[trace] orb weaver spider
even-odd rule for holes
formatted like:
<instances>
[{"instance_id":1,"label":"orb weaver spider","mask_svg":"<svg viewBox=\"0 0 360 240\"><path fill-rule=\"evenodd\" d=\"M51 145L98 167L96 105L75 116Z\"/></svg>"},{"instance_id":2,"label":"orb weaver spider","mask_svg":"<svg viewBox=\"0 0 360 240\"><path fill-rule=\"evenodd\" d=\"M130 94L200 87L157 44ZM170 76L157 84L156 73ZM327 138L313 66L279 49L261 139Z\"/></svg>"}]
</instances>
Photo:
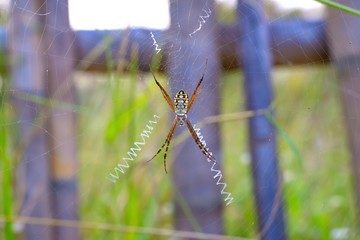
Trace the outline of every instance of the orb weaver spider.
<instances>
[{"instance_id":1,"label":"orb weaver spider","mask_svg":"<svg viewBox=\"0 0 360 240\"><path fill-rule=\"evenodd\" d=\"M163 96L167 102L171 109L175 114L176 116L171 126L170 130L164 143L157 152L149 161L155 158L162 150L166 145L164 156L164 169L167 174L166 163L166 159L170 143L178 123L179 123L180 128L186 124L190 132L192 137L197 145L205 156L210 160L216 162L216 160L208 150L201 142L193 127L188 118L187 115L193 105L194 102L197 98L200 92L199 88L203 80L204 76L207 66L207 60L206 60L204 69L201 78L197 84L194 91L191 96L190 101L187 94L182 88L177 92L174 98L174 104L169 95L157 80L152 70L150 70L156 83L160 89Z\"/></svg>"}]
</instances>

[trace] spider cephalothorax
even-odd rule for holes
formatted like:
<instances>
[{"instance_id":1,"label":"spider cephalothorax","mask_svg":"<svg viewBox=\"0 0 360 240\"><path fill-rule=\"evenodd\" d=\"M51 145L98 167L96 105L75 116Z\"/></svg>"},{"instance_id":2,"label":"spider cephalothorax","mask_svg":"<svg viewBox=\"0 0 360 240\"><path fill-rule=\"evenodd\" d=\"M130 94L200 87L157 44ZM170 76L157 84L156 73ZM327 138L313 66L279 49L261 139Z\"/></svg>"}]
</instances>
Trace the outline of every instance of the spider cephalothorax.
<instances>
[{"instance_id":1,"label":"spider cephalothorax","mask_svg":"<svg viewBox=\"0 0 360 240\"><path fill-rule=\"evenodd\" d=\"M207 63L207 59L205 65L202 75L189 101L187 93L182 89L177 92L174 98L174 103L172 102L170 97L165 90L157 80L153 72L152 74L156 83L160 89L165 99L172 110L176 115L166 139L164 143L161 147L157 152L149 161L156 157L160 153L162 149L166 146L164 157L164 164L165 172L167 172L166 165L166 159L169 146L175 130L178 123L179 123L179 126L184 126L186 124L193 138L200 149L205 156L212 161L216 162L215 158L212 155L208 150L201 142L199 138L187 117L187 115L191 108L194 102L199 94L199 88L203 80L206 69Z\"/></svg>"}]
</instances>

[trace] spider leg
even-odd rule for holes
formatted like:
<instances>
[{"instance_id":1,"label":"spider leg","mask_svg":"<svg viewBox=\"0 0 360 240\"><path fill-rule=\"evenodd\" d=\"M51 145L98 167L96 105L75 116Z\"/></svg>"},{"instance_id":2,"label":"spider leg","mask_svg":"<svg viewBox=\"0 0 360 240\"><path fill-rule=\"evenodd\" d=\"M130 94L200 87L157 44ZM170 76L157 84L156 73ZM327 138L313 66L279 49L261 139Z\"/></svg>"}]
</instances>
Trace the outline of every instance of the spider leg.
<instances>
[{"instance_id":1,"label":"spider leg","mask_svg":"<svg viewBox=\"0 0 360 240\"><path fill-rule=\"evenodd\" d=\"M199 89L200 86L204 78L204 75L206 71L208 59L207 61L207 58L205 64L201 79L199 81L194 91L191 96L187 110L187 112L189 112L194 102L198 96L200 92Z\"/></svg>"},{"instance_id":2,"label":"spider leg","mask_svg":"<svg viewBox=\"0 0 360 240\"><path fill-rule=\"evenodd\" d=\"M170 144L171 141L173 136L178 122L178 118L176 118L174 123L174 127L170 130L168 137L168 139L164 154L164 168L166 173L168 173L167 171L166 164L166 160L168 151Z\"/></svg>"},{"instance_id":3,"label":"spider leg","mask_svg":"<svg viewBox=\"0 0 360 240\"><path fill-rule=\"evenodd\" d=\"M156 83L160 89L162 93L163 96L172 110L173 110L174 113L175 110L174 105L170 97L166 91L157 80L153 72L150 67L150 70Z\"/></svg>"},{"instance_id":4,"label":"spider leg","mask_svg":"<svg viewBox=\"0 0 360 240\"><path fill-rule=\"evenodd\" d=\"M193 138L200 149L205 156L209 159L214 162L216 162L216 159L214 157L206 148L201 142L197 134L192 126L192 125L188 119L189 118L185 118L185 122Z\"/></svg>"},{"instance_id":5,"label":"spider leg","mask_svg":"<svg viewBox=\"0 0 360 240\"><path fill-rule=\"evenodd\" d=\"M162 150L166 145L166 147L164 155L164 165L165 171L167 174L166 163L166 159L169 146L175 130L178 122L179 121L177 117L176 117L173 122L169 132L166 139L164 143L157 152L151 159L147 160L147 162L148 162L155 158Z\"/></svg>"}]
</instances>

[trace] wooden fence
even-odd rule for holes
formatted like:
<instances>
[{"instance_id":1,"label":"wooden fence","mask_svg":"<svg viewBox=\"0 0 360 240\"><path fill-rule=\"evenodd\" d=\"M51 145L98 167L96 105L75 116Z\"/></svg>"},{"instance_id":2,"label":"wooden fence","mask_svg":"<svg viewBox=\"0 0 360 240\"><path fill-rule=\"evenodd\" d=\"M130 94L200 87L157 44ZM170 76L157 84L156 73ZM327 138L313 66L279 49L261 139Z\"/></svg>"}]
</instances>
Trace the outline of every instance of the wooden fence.
<instances>
[{"instance_id":1,"label":"wooden fence","mask_svg":"<svg viewBox=\"0 0 360 240\"><path fill-rule=\"evenodd\" d=\"M17 114L24 153L23 157L25 198L22 215L33 217L77 220L77 171L76 114L52 106L49 111L42 105L27 100L27 94L49 97L61 102L75 103L72 75L73 69L105 71L106 61L103 38L111 39L110 49L115 62L122 58L130 60L130 46L125 52L125 56L120 56L118 49L122 41L137 43L139 55L139 69L147 70L155 52L150 38L150 30L138 29L107 31L70 31L67 1L16 0L11 3L11 13L8 32L1 31L1 47L8 50L11 61L11 82L12 98ZM360 200L360 127L358 123L360 100L360 40L360 18L335 10L329 11L331 21L279 20L267 24L262 1L251 1L239 0L237 9L238 23L231 26L221 26L216 23L215 14L210 15L200 31L193 35L193 41L188 41L188 36L193 30L193 23L197 21L205 5L215 13L213 1L173 0L170 7L172 25L168 31L151 31L157 40L166 40L184 53L175 57L165 49L163 59L171 80L180 77L186 82L170 81L173 89L189 85L199 74L199 66L203 66L205 59L209 60L207 75L209 84L217 85L221 69L242 66L245 76L247 110L269 109L273 97L270 73L272 64L328 63L331 59L337 70L353 162L358 206ZM286 228L277 155L276 132L265 115L259 115L248 120L250 135L249 140L260 235L260 239L286 239ZM204 233L224 234L222 217L222 200L213 184L207 184L202 162L194 160L201 157L190 138L178 147L190 149L175 157L173 180L199 224ZM26 239L37 239L41 232L41 239L79 239L79 230L69 227L46 227L34 224L26 224ZM217 125L204 128L203 132L216 158L221 160L219 130ZM218 114L219 106L216 101L220 96L217 90L207 94L212 95L203 112L191 114L194 119L201 119L206 116ZM193 230L182 209L175 200L175 229L180 230ZM360 1L342 1L346 5L359 9ZM195 178L183 178L180 173L188 170ZM33 128L34 124L48 130L48 134ZM47 121L36 114L47 111ZM193 63L184 70L187 61ZM199 188L204 195L198 196ZM206 88L202 94L207 95Z\"/></svg>"}]
</instances>

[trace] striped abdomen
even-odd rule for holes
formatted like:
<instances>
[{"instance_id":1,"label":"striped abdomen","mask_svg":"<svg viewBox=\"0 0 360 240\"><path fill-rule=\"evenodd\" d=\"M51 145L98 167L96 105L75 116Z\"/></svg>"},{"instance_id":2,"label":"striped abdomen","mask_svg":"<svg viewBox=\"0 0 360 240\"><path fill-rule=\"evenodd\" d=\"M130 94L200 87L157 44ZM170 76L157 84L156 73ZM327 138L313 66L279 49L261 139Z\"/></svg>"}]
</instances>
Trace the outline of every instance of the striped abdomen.
<instances>
[{"instance_id":1,"label":"striped abdomen","mask_svg":"<svg viewBox=\"0 0 360 240\"><path fill-rule=\"evenodd\" d=\"M183 90L179 90L176 94L174 99L175 109L175 114L179 116L182 116L186 114L187 113L188 101L188 97L187 93Z\"/></svg>"},{"instance_id":2,"label":"striped abdomen","mask_svg":"<svg viewBox=\"0 0 360 240\"><path fill-rule=\"evenodd\" d=\"M177 116L179 120L179 125L182 126L184 125L184 121L187 116L186 115L188 107L188 97L187 93L183 90L179 90L176 94L174 99L175 109L175 113Z\"/></svg>"}]
</instances>

